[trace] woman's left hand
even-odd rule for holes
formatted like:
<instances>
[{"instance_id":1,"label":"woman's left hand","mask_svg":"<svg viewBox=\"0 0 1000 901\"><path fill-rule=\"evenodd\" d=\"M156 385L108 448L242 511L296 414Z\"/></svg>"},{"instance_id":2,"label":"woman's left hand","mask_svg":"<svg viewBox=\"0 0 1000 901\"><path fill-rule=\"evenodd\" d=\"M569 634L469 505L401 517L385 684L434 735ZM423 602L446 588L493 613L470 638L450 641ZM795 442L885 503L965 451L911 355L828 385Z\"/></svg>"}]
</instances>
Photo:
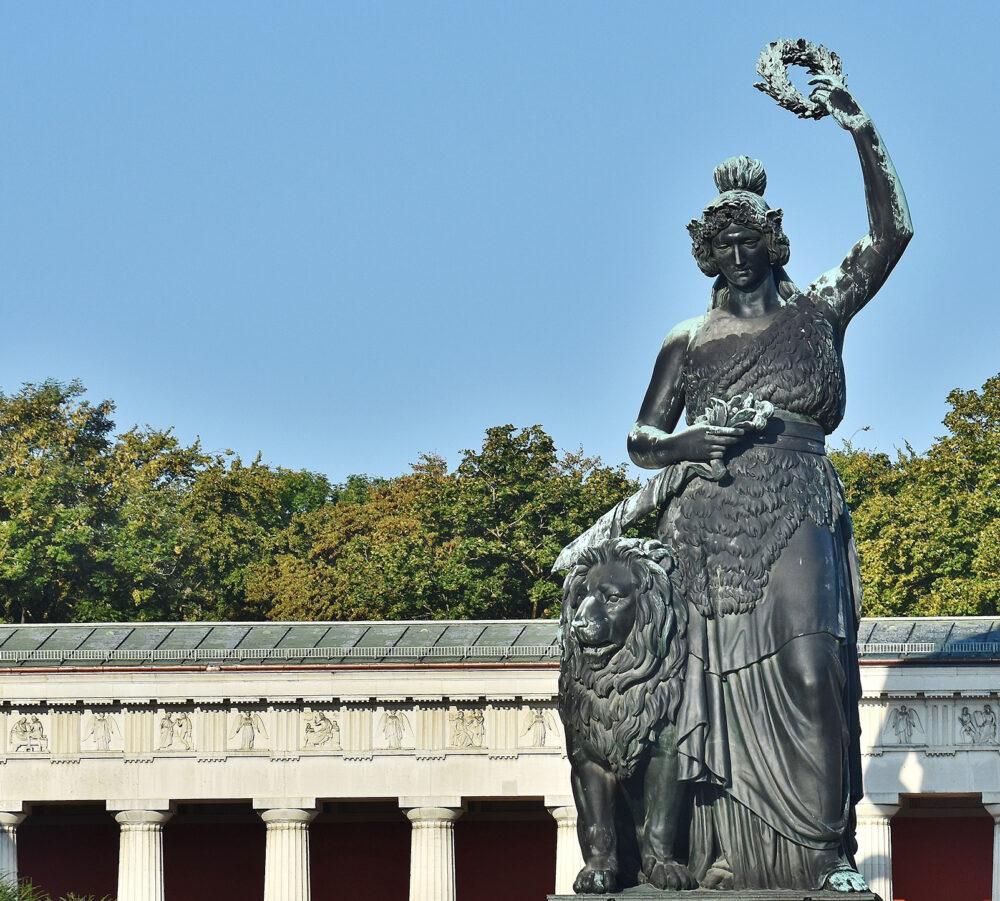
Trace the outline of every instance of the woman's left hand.
<instances>
[{"instance_id":1,"label":"woman's left hand","mask_svg":"<svg viewBox=\"0 0 1000 901\"><path fill-rule=\"evenodd\" d=\"M821 74L812 78L808 83L815 86L809 97L812 101L824 107L841 127L852 132L871 120L847 88L842 77L828 74Z\"/></svg>"}]
</instances>

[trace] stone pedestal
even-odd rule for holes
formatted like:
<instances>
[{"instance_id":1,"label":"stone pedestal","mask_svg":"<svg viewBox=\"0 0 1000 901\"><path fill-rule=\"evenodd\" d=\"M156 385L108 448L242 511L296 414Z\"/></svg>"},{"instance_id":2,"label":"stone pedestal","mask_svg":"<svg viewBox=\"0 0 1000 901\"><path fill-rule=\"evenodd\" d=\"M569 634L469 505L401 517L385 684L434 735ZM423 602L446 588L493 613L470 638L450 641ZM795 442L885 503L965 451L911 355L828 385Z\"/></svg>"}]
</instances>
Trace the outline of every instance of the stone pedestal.
<instances>
[{"instance_id":1,"label":"stone pedestal","mask_svg":"<svg viewBox=\"0 0 1000 901\"><path fill-rule=\"evenodd\" d=\"M311 895L310 881L309 824L319 812L315 809L275 808L259 812L266 825L265 876L264 901L310 901Z\"/></svg>"},{"instance_id":2,"label":"stone pedestal","mask_svg":"<svg viewBox=\"0 0 1000 901\"><path fill-rule=\"evenodd\" d=\"M407 810L406 814L412 825L411 839L410 886L409 901L456 901L455 883L454 822L461 814L461 810L448 807L422 807Z\"/></svg>"},{"instance_id":3,"label":"stone pedestal","mask_svg":"<svg viewBox=\"0 0 1000 901\"><path fill-rule=\"evenodd\" d=\"M891 836L890 819L899 810L899 806L894 804L876 804L863 801L856 806L858 851L857 856L858 868L869 884L873 892L885 899L893 899L892 884Z\"/></svg>"},{"instance_id":4,"label":"stone pedestal","mask_svg":"<svg viewBox=\"0 0 1000 901\"><path fill-rule=\"evenodd\" d=\"M25 818L26 814L4 811L0 811L0 880L14 881L18 879L17 842L17 828Z\"/></svg>"},{"instance_id":5,"label":"stone pedestal","mask_svg":"<svg viewBox=\"0 0 1000 901\"><path fill-rule=\"evenodd\" d=\"M550 813L557 822L557 834L555 892L563 894L572 894L574 880L584 864L577 833L577 812L574 806L548 807Z\"/></svg>"},{"instance_id":6,"label":"stone pedestal","mask_svg":"<svg viewBox=\"0 0 1000 901\"><path fill-rule=\"evenodd\" d=\"M164 877L162 847L162 828L172 814L165 810L122 810L114 816L120 826L119 871L117 901L164 901Z\"/></svg>"},{"instance_id":7,"label":"stone pedestal","mask_svg":"<svg viewBox=\"0 0 1000 901\"><path fill-rule=\"evenodd\" d=\"M661 891L642 887L635 887L617 893L584 895L568 894L548 895L549 901L639 901L717 901L848 901L879 901L878 896L870 892L848 893L808 890L762 890L718 891L701 889L692 891L676 892Z\"/></svg>"}]
</instances>

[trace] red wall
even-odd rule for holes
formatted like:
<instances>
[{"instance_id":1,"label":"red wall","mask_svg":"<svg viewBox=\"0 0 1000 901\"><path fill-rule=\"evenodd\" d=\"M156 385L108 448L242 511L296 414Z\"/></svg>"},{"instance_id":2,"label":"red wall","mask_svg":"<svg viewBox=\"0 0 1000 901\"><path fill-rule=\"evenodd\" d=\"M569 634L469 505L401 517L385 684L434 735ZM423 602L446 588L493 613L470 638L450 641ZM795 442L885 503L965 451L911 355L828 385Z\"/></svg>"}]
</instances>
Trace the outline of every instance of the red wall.
<instances>
[{"instance_id":1,"label":"red wall","mask_svg":"<svg viewBox=\"0 0 1000 901\"><path fill-rule=\"evenodd\" d=\"M456 884L457 901L545 901L546 895L555 891L556 821L550 820L458 820L455 825Z\"/></svg>"},{"instance_id":2,"label":"red wall","mask_svg":"<svg viewBox=\"0 0 1000 901\"><path fill-rule=\"evenodd\" d=\"M117 889L119 827L108 813L105 822L99 820L100 815L77 824L45 822L43 814L39 811L30 815L18 829L17 837L19 874L57 898L72 891L80 895L93 894L99 898L105 895L115 896Z\"/></svg>"},{"instance_id":3,"label":"red wall","mask_svg":"<svg viewBox=\"0 0 1000 901\"><path fill-rule=\"evenodd\" d=\"M893 890L896 901L991 901L993 821L987 817L898 817L891 820Z\"/></svg>"},{"instance_id":4,"label":"red wall","mask_svg":"<svg viewBox=\"0 0 1000 901\"><path fill-rule=\"evenodd\" d=\"M310 850L312 901L338 901L355 897L373 901L407 901L409 888L410 823L401 817L399 821L324 822L321 818L310 825Z\"/></svg>"},{"instance_id":5,"label":"red wall","mask_svg":"<svg viewBox=\"0 0 1000 901\"><path fill-rule=\"evenodd\" d=\"M264 881L265 827L262 821L258 823L230 822L208 823L167 823L164 828L163 845L166 901L219 901L223 899L245 899L249 901L262 897Z\"/></svg>"}]
</instances>

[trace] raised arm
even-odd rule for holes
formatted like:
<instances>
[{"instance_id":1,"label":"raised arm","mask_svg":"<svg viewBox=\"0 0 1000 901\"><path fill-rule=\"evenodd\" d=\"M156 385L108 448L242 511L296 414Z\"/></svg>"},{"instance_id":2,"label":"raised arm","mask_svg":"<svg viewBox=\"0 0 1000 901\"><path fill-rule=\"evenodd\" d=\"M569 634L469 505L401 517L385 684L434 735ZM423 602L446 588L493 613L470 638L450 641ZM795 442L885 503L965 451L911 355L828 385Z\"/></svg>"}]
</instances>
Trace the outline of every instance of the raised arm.
<instances>
[{"instance_id":1,"label":"raised arm","mask_svg":"<svg viewBox=\"0 0 1000 901\"><path fill-rule=\"evenodd\" d=\"M900 258L913 234L912 225L905 196L891 159L871 118L849 92L840 78L823 75L812 79L816 87L811 98L827 106L835 121L852 134L859 154L864 182L870 229L868 234L852 247L840 266L825 273L808 289L810 295L829 304L842 329L877 293Z\"/></svg>"},{"instance_id":2,"label":"raised arm","mask_svg":"<svg viewBox=\"0 0 1000 901\"><path fill-rule=\"evenodd\" d=\"M704 318L700 317L682 323L670 332L663 344L657 358L652 376L636 422L628 436L627 446L630 457L636 465L649 469L657 469L683 461L705 461L721 459L727 447L737 442L744 433L744 429L699 425L673 435L684 407L683 370L687 348Z\"/></svg>"}]
</instances>

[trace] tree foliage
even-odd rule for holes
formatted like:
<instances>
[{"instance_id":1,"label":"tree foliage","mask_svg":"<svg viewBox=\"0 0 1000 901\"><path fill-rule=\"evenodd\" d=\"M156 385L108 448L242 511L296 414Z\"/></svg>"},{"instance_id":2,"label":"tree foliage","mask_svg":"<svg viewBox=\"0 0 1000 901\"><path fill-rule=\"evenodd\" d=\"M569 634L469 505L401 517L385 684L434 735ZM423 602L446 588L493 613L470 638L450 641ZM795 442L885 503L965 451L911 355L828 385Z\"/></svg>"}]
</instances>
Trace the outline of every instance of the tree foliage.
<instances>
[{"instance_id":1,"label":"tree foliage","mask_svg":"<svg viewBox=\"0 0 1000 901\"><path fill-rule=\"evenodd\" d=\"M197 442L186 446L169 430L136 427L115 435L112 401L89 402L80 383L44 382L0 398L0 618L17 622L227 619L515 618L557 614L561 582L548 571L560 548L637 487L624 470L578 453L560 453L540 426L488 428L480 448L465 450L453 471L440 456L422 456L403 477L380 479L357 475L336 486L320 474L243 461L235 452L209 453ZM845 483L862 561L866 613L880 615L997 613L1000 594L1000 379L998 375L977 391L952 391L945 434L924 455L907 448L892 455L846 446L831 455Z\"/></svg>"},{"instance_id":2,"label":"tree foliage","mask_svg":"<svg viewBox=\"0 0 1000 901\"><path fill-rule=\"evenodd\" d=\"M936 615L997 614L1000 595L1000 375L987 381L980 390L953 391L948 397L950 408L944 420L947 432L922 456L908 446L894 457L847 446L832 456L845 483L861 559L866 613L873 615Z\"/></svg>"},{"instance_id":3,"label":"tree foliage","mask_svg":"<svg viewBox=\"0 0 1000 901\"><path fill-rule=\"evenodd\" d=\"M15 395L0 394L0 599L3 620L20 622L221 618L245 618L253 613L246 605L246 584L254 567L269 562L274 537L298 514L328 502L333 488L323 476L268 467L256 460L248 466L235 454L208 455L198 443L185 447L168 431L134 428L114 438L111 402L89 403L79 382L64 385L53 381L27 385Z\"/></svg>"},{"instance_id":4,"label":"tree foliage","mask_svg":"<svg viewBox=\"0 0 1000 901\"><path fill-rule=\"evenodd\" d=\"M409 475L373 486L361 500L345 500L297 518L286 532L286 546L256 584L251 596L275 618L302 619L411 618L513 618L556 614L561 580L548 571L560 548L635 487L622 467L612 468L579 453L558 454L550 437L538 426L520 429L507 425L489 429L480 450L465 450L456 471L449 473L442 458L424 456Z\"/></svg>"}]
</instances>

